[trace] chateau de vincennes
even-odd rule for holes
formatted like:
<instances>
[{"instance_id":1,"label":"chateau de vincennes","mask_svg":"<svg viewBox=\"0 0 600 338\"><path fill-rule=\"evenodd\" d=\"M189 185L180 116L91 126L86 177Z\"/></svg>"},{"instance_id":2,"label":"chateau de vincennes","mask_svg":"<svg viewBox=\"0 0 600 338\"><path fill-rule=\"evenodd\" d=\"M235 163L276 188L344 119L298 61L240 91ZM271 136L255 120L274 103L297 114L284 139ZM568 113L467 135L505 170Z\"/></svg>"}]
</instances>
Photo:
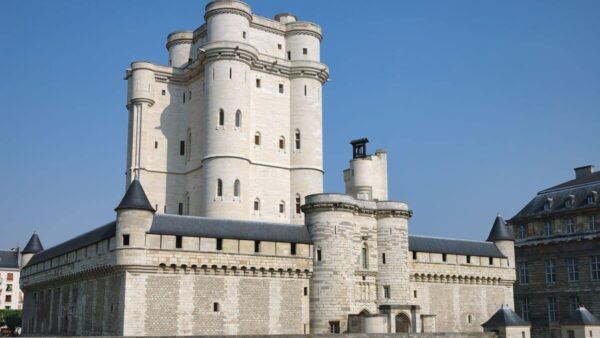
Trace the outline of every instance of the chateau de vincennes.
<instances>
[{"instance_id":1,"label":"chateau de vincennes","mask_svg":"<svg viewBox=\"0 0 600 338\"><path fill-rule=\"evenodd\" d=\"M328 78L328 67L320 62L321 27L290 14L280 14L271 19L255 15L247 4L232 0L220 0L207 4L204 23L193 31L177 31L167 36L168 65L134 61L126 72L129 121L127 169L127 189L116 209L116 218L94 230L28 257L20 279L24 295L23 332L38 335L211 335L336 333L351 332L480 332L491 317L499 317L513 305L514 243L501 216L496 217L486 241L472 241L407 235L412 211L407 203L388 200L386 151L367 152L367 139L352 140L352 156L343 176L346 193L323 193L322 88Z\"/></svg>"}]
</instances>

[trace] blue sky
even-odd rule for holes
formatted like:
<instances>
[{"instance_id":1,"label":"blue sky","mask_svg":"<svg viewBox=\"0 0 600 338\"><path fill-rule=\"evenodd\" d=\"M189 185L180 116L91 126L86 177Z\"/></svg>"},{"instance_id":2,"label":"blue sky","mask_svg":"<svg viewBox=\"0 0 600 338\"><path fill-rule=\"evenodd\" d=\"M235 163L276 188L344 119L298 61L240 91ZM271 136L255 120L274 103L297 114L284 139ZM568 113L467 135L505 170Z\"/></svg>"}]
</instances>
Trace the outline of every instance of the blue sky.
<instances>
[{"instance_id":1,"label":"blue sky","mask_svg":"<svg viewBox=\"0 0 600 338\"><path fill-rule=\"evenodd\" d=\"M324 121L325 191L343 191L342 172L352 154L348 140L365 136L371 139L370 150L385 148L389 154L390 198L407 201L414 212L409 233L485 240L497 211L510 218L541 189L572 178L574 167L589 164L600 165L600 32L600 1L341 1L255 1L249 1L255 13L269 17L280 12L293 12L303 20L314 21L323 27L322 61L331 68L331 81L324 88ZM0 249L23 245L35 229L47 247L115 219L113 209L124 193L127 118L124 73L131 61L143 59L166 64L165 38L169 32L201 26L205 1L53 1L5 0L0 3L0 63L2 70L0 85Z\"/></svg>"}]
</instances>

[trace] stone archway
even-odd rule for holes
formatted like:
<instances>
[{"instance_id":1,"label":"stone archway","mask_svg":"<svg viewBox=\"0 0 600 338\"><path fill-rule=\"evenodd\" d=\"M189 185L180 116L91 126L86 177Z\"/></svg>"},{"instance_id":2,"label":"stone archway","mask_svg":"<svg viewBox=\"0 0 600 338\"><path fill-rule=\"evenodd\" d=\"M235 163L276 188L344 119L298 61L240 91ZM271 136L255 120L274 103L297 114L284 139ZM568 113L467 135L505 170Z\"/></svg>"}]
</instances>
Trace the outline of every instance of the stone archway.
<instances>
[{"instance_id":1,"label":"stone archway","mask_svg":"<svg viewBox=\"0 0 600 338\"><path fill-rule=\"evenodd\" d=\"M395 318L395 322L396 332L399 333L410 333L411 331L411 325L409 317L406 314L402 313L398 313Z\"/></svg>"}]
</instances>

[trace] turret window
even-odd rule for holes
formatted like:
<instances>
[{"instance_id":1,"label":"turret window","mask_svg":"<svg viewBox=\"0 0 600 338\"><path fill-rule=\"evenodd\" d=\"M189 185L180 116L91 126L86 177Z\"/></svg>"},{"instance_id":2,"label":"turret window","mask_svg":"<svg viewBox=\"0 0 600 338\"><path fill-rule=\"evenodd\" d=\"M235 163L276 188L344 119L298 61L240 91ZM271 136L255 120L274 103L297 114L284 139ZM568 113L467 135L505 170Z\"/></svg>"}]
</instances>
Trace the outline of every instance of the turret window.
<instances>
[{"instance_id":1,"label":"turret window","mask_svg":"<svg viewBox=\"0 0 600 338\"><path fill-rule=\"evenodd\" d=\"M217 184L216 193L217 197L222 197L223 195L223 184L221 179L219 179L217 180Z\"/></svg>"},{"instance_id":2,"label":"turret window","mask_svg":"<svg viewBox=\"0 0 600 338\"><path fill-rule=\"evenodd\" d=\"M234 199L239 199L240 197L240 181L236 179L234 183Z\"/></svg>"},{"instance_id":3,"label":"turret window","mask_svg":"<svg viewBox=\"0 0 600 338\"><path fill-rule=\"evenodd\" d=\"M288 51L287 54L287 59L290 60L291 60L291 51Z\"/></svg>"},{"instance_id":4,"label":"turret window","mask_svg":"<svg viewBox=\"0 0 600 338\"><path fill-rule=\"evenodd\" d=\"M261 88L261 79L257 78L256 81L256 86L257 88Z\"/></svg>"},{"instance_id":5,"label":"turret window","mask_svg":"<svg viewBox=\"0 0 600 338\"><path fill-rule=\"evenodd\" d=\"M296 210L296 214L299 215L301 214L301 196L298 194L296 194L295 203L296 201L295 208Z\"/></svg>"},{"instance_id":6,"label":"turret window","mask_svg":"<svg viewBox=\"0 0 600 338\"><path fill-rule=\"evenodd\" d=\"M300 130L296 129L295 132L295 150L300 150L301 148L301 135Z\"/></svg>"},{"instance_id":7,"label":"turret window","mask_svg":"<svg viewBox=\"0 0 600 338\"><path fill-rule=\"evenodd\" d=\"M303 48L303 55L307 55L308 53L308 49L307 48Z\"/></svg>"},{"instance_id":8,"label":"turret window","mask_svg":"<svg viewBox=\"0 0 600 338\"><path fill-rule=\"evenodd\" d=\"M260 199L258 198L257 197L254 201L253 207L254 211L254 214L259 214L260 212Z\"/></svg>"},{"instance_id":9,"label":"turret window","mask_svg":"<svg viewBox=\"0 0 600 338\"><path fill-rule=\"evenodd\" d=\"M184 156L185 154L185 142L186 141L182 140L180 142L180 150L179 148L180 152L179 151L180 155L180 156Z\"/></svg>"},{"instance_id":10,"label":"turret window","mask_svg":"<svg viewBox=\"0 0 600 338\"><path fill-rule=\"evenodd\" d=\"M124 234L122 237L122 245L125 246L129 246L130 244L130 235L128 234Z\"/></svg>"},{"instance_id":11,"label":"turret window","mask_svg":"<svg viewBox=\"0 0 600 338\"><path fill-rule=\"evenodd\" d=\"M284 86L283 84L279 84L279 93L284 93Z\"/></svg>"},{"instance_id":12,"label":"turret window","mask_svg":"<svg viewBox=\"0 0 600 338\"><path fill-rule=\"evenodd\" d=\"M280 201L279 206L279 213L280 217L285 217L285 203L284 201Z\"/></svg>"},{"instance_id":13,"label":"turret window","mask_svg":"<svg viewBox=\"0 0 600 338\"><path fill-rule=\"evenodd\" d=\"M242 122L242 114L240 110L238 110L236 111L235 120L235 127L240 128L241 128Z\"/></svg>"},{"instance_id":14,"label":"turret window","mask_svg":"<svg viewBox=\"0 0 600 338\"><path fill-rule=\"evenodd\" d=\"M260 132L256 132L254 136L254 142L255 146L260 146L261 144L261 136Z\"/></svg>"},{"instance_id":15,"label":"turret window","mask_svg":"<svg viewBox=\"0 0 600 338\"><path fill-rule=\"evenodd\" d=\"M361 249L360 264L362 269L368 269L368 248L366 244L363 244L362 248Z\"/></svg>"},{"instance_id":16,"label":"turret window","mask_svg":"<svg viewBox=\"0 0 600 338\"><path fill-rule=\"evenodd\" d=\"M219 110L218 121L218 125L222 127L225 123L225 113L223 109L221 109Z\"/></svg>"},{"instance_id":17,"label":"turret window","mask_svg":"<svg viewBox=\"0 0 600 338\"><path fill-rule=\"evenodd\" d=\"M243 31L242 34L243 39L246 39L247 34L246 31Z\"/></svg>"},{"instance_id":18,"label":"turret window","mask_svg":"<svg viewBox=\"0 0 600 338\"><path fill-rule=\"evenodd\" d=\"M384 253L382 253L382 264L385 265L386 263L386 254Z\"/></svg>"},{"instance_id":19,"label":"turret window","mask_svg":"<svg viewBox=\"0 0 600 338\"><path fill-rule=\"evenodd\" d=\"M319 246L316 251L316 258L318 262L322 261L322 250Z\"/></svg>"},{"instance_id":20,"label":"turret window","mask_svg":"<svg viewBox=\"0 0 600 338\"><path fill-rule=\"evenodd\" d=\"M285 137L281 136L279 139L278 143L280 152L285 152Z\"/></svg>"}]
</instances>

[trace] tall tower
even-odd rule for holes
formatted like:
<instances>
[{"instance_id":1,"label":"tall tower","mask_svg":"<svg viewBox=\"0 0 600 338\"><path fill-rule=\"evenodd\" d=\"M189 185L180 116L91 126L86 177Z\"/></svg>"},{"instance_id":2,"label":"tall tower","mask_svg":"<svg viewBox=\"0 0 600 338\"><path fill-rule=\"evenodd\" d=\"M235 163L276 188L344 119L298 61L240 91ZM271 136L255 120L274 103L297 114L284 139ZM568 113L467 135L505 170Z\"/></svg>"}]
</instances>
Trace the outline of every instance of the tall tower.
<instances>
[{"instance_id":1,"label":"tall tower","mask_svg":"<svg viewBox=\"0 0 600 338\"><path fill-rule=\"evenodd\" d=\"M303 215L300 209L306 195L322 192L323 167L322 160L322 86L328 77L328 69L320 60L321 28L313 23L300 21L292 14L279 14L270 19L254 15L247 4L237 0L218 0L207 4L205 11L205 23L193 31L180 31L169 34L166 45L169 55L169 65L160 65L144 61L133 63L126 76L129 86L127 106L129 111L129 131L127 184L137 176L145 187L150 203L158 212L177 213L200 216L282 222L304 223Z\"/></svg>"}]
</instances>

